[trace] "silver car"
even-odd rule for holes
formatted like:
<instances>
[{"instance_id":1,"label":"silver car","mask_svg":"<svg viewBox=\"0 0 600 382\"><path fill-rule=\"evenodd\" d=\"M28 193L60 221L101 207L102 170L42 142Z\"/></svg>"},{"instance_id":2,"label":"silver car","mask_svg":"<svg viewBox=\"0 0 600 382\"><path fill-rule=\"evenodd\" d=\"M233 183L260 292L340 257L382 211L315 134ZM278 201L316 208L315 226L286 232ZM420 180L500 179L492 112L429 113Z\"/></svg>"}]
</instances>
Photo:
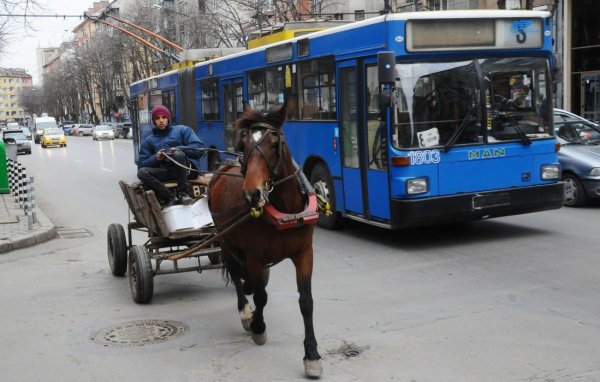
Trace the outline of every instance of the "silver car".
<instances>
[{"instance_id":1,"label":"silver car","mask_svg":"<svg viewBox=\"0 0 600 382\"><path fill-rule=\"evenodd\" d=\"M2 139L5 144L17 144L17 154L31 154L32 150L31 149L31 142L24 133L20 130L7 130L2 133Z\"/></svg>"},{"instance_id":2,"label":"silver car","mask_svg":"<svg viewBox=\"0 0 600 382\"><path fill-rule=\"evenodd\" d=\"M562 168L562 176L565 183L565 196L564 205L572 207L582 206L591 198L600 198L600 127L596 124L576 115L560 109L554 109L554 127L556 136L561 146L557 156Z\"/></svg>"},{"instance_id":3,"label":"silver car","mask_svg":"<svg viewBox=\"0 0 600 382\"><path fill-rule=\"evenodd\" d=\"M115 135L112 126L108 125L98 125L93 128L92 133L93 140L103 140L107 139L110 140L114 140Z\"/></svg>"}]
</instances>

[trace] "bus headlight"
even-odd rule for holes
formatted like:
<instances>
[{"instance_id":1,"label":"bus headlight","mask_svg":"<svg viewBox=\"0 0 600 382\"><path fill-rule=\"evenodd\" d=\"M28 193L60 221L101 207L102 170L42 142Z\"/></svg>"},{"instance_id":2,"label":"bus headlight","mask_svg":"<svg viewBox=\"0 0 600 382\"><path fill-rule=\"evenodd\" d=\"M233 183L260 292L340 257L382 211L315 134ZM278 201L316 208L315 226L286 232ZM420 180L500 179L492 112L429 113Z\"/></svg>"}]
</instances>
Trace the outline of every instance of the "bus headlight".
<instances>
[{"instance_id":1,"label":"bus headlight","mask_svg":"<svg viewBox=\"0 0 600 382\"><path fill-rule=\"evenodd\" d=\"M411 195L427 193L429 188L428 183L428 179L426 178L417 178L413 179L410 179L406 181L406 194Z\"/></svg>"},{"instance_id":2,"label":"bus headlight","mask_svg":"<svg viewBox=\"0 0 600 382\"><path fill-rule=\"evenodd\" d=\"M545 165L541 167L541 179L544 180L556 180L560 179L560 165Z\"/></svg>"}]
</instances>

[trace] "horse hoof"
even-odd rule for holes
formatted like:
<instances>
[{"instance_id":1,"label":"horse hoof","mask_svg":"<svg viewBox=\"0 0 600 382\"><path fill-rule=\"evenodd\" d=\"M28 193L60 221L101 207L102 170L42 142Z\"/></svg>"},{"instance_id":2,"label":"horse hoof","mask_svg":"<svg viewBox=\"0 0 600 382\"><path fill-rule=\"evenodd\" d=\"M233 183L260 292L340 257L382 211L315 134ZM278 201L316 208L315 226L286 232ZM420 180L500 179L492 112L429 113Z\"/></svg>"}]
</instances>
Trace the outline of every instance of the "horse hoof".
<instances>
[{"instance_id":1,"label":"horse hoof","mask_svg":"<svg viewBox=\"0 0 600 382\"><path fill-rule=\"evenodd\" d=\"M245 330L246 331L250 331L250 325L252 321L253 314L253 310L249 304L246 304L243 309L240 313L240 317L242 324L242 325Z\"/></svg>"},{"instance_id":2,"label":"horse hoof","mask_svg":"<svg viewBox=\"0 0 600 382\"><path fill-rule=\"evenodd\" d=\"M263 345L267 342L267 338L266 331L264 333L260 334L252 333L252 337L254 341L257 345Z\"/></svg>"},{"instance_id":3,"label":"horse hoof","mask_svg":"<svg viewBox=\"0 0 600 382\"><path fill-rule=\"evenodd\" d=\"M320 378L323 373L323 366L320 359L315 359L311 360L309 359L305 359L304 362L304 373L305 371L307 377L310 378Z\"/></svg>"},{"instance_id":4,"label":"horse hoof","mask_svg":"<svg viewBox=\"0 0 600 382\"><path fill-rule=\"evenodd\" d=\"M312 378L320 378L322 374L323 370L322 363L320 359L316 359L318 360L304 360L305 373L307 377Z\"/></svg>"},{"instance_id":5,"label":"horse hoof","mask_svg":"<svg viewBox=\"0 0 600 382\"><path fill-rule=\"evenodd\" d=\"M249 319L243 319L242 321L242 325L245 331L249 332L251 329L250 324L251 326L252 318L247 318Z\"/></svg>"}]
</instances>

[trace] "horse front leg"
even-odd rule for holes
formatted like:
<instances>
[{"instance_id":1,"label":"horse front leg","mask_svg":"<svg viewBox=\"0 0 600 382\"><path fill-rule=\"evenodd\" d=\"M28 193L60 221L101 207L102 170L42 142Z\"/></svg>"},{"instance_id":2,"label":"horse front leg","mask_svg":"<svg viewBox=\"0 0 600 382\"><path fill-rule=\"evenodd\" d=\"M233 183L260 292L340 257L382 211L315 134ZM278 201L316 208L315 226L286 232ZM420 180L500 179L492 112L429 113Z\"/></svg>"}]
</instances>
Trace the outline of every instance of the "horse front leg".
<instances>
[{"instance_id":1,"label":"horse front leg","mask_svg":"<svg viewBox=\"0 0 600 382\"><path fill-rule=\"evenodd\" d=\"M304 345L305 353L304 359L305 373L309 378L317 378L321 376L323 370L320 356L317 349L317 341L314 333L313 318L313 303L311 282L313 261L312 249L293 260L296 270L297 283L299 295L299 304L304 323L305 333Z\"/></svg>"},{"instance_id":2,"label":"horse front leg","mask_svg":"<svg viewBox=\"0 0 600 382\"><path fill-rule=\"evenodd\" d=\"M254 262L252 263L248 262L248 275L253 287L253 299L255 307L252 317L252 321L250 325L253 340L256 344L261 345L265 344L267 340L266 327L263 314L268 298L263 277L264 273L264 265Z\"/></svg>"},{"instance_id":3,"label":"horse front leg","mask_svg":"<svg viewBox=\"0 0 600 382\"><path fill-rule=\"evenodd\" d=\"M243 327L246 331L250 331L250 323L252 322L253 312L244 292L244 288L241 279L242 272L241 265L236 260L229 257L230 261L227 262L227 271L229 274L231 280L235 286L237 298L237 306L239 313L241 322Z\"/></svg>"}]
</instances>

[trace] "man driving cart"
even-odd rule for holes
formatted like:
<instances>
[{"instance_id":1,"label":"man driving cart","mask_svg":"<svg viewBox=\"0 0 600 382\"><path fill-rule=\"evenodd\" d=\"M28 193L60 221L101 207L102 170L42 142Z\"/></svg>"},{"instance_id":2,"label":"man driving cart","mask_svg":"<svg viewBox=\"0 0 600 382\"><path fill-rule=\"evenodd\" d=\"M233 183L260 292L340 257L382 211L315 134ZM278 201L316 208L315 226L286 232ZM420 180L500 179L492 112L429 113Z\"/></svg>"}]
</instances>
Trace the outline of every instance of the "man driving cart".
<instances>
[{"instance_id":1,"label":"man driving cart","mask_svg":"<svg viewBox=\"0 0 600 382\"><path fill-rule=\"evenodd\" d=\"M138 177L146 187L152 190L163 207L167 207L178 204L188 204L192 201L188 194L188 177L190 173L189 168L200 169L199 161L203 153L200 149L204 147L203 143L192 129L184 125L172 125L170 111L164 105L158 105L153 108L151 113L154 126L152 134L145 138L141 144L138 161ZM177 189L174 194L162 182L177 179Z\"/></svg>"}]
</instances>

